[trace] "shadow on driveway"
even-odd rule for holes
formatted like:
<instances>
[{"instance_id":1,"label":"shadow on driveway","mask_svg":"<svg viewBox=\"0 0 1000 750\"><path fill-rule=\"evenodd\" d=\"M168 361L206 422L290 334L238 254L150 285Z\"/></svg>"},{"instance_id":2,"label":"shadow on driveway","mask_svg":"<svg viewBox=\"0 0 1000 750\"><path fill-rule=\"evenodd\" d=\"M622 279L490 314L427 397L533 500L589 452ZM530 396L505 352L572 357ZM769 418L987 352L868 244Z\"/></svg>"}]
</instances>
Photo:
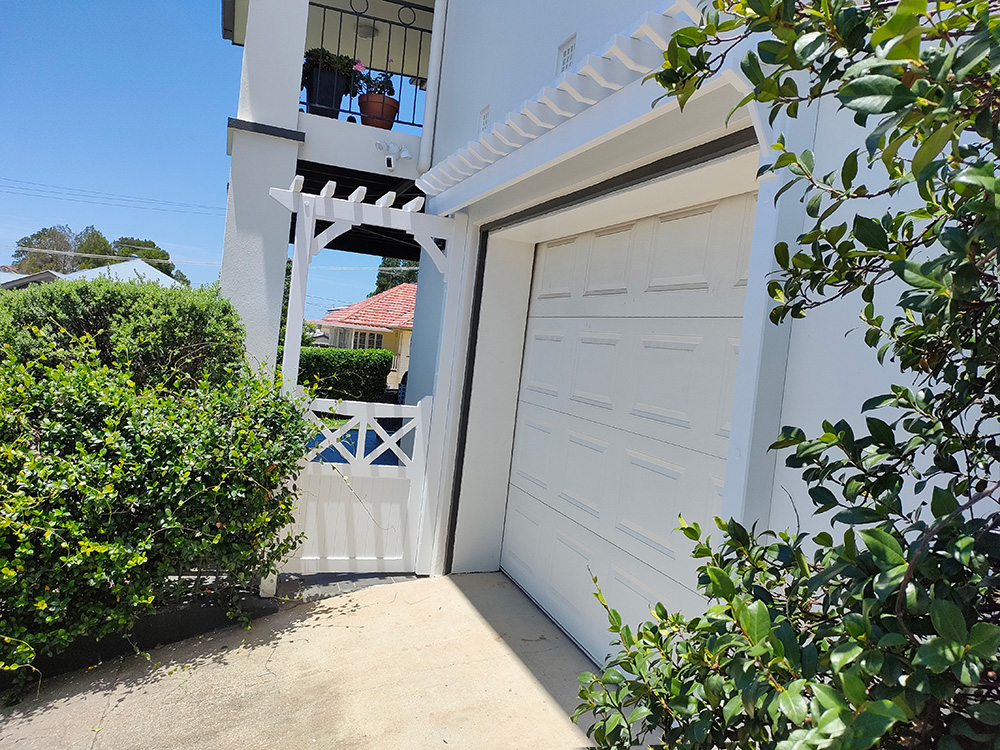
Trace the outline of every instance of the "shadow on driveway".
<instances>
[{"instance_id":1,"label":"shadow on driveway","mask_svg":"<svg viewBox=\"0 0 1000 750\"><path fill-rule=\"evenodd\" d=\"M501 573L413 580L364 589L315 603L304 603L255 622L252 629L230 628L153 650L148 658L130 657L48 680L18 706L2 709L0 747L55 749L63 748L124 749L295 747L379 750L383 748L578 748L587 744L584 734L566 718L575 706L578 672L592 669L592 663Z\"/></svg>"}]
</instances>

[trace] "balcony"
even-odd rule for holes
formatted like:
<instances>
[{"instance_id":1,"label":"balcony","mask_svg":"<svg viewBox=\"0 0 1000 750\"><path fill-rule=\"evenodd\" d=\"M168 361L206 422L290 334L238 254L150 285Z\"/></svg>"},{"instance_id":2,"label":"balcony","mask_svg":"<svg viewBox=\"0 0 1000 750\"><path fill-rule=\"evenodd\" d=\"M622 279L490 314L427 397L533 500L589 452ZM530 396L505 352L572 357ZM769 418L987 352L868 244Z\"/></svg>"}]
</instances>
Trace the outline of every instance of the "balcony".
<instances>
[{"instance_id":1,"label":"balcony","mask_svg":"<svg viewBox=\"0 0 1000 750\"><path fill-rule=\"evenodd\" d=\"M363 77L370 81L383 81L391 92L386 92L399 106L394 116L390 109L363 110L362 91L354 90L350 78L331 70L317 69L306 75L299 108L311 115L366 125L403 134L420 135L426 98L425 90L428 73L433 6L414 3L407 0L328 0L324 2L310 2L306 37L305 52L320 49L337 56L344 56L365 69L354 73L354 83Z\"/></svg>"}]
</instances>

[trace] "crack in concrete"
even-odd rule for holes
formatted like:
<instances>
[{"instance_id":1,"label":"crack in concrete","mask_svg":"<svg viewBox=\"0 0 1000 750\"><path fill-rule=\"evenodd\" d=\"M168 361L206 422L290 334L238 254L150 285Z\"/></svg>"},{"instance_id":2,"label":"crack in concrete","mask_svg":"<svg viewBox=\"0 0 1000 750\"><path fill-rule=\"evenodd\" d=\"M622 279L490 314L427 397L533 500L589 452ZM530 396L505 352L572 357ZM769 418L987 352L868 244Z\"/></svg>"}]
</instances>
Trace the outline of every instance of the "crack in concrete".
<instances>
[{"instance_id":1,"label":"crack in concrete","mask_svg":"<svg viewBox=\"0 0 1000 750\"><path fill-rule=\"evenodd\" d=\"M98 722L98 726L92 728L93 737L91 741L90 750L94 750L97 744L100 732L104 729L104 722L107 715L111 708L112 699L117 688L120 676L123 669L124 659L119 658L113 681L107 693L107 699Z\"/></svg>"}]
</instances>

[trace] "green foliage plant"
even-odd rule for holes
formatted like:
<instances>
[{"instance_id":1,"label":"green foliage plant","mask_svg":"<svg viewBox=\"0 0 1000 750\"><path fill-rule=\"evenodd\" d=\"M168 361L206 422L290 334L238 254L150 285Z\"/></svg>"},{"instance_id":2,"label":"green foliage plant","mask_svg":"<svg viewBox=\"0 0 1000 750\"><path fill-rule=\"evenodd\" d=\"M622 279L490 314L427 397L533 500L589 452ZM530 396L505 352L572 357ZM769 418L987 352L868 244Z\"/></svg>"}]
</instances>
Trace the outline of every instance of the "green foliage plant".
<instances>
[{"instance_id":1,"label":"green foliage plant","mask_svg":"<svg viewBox=\"0 0 1000 750\"><path fill-rule=\"evenodd\" d=\"M391 351L379 349L344 349L321 347L305 347L301 349L298 380L303 385L315 390L316 396L321 398L371 402L380 402L386 390L388 374L391 370L393 355Z\"/></svg>"},{"instance_id":2,"label":"green foliage plant","mask_svg":"<svg viewBox=\"0 0 1000 750\"><path fill-rule=\"evenodd\" d=\"M244 358L242 325L231 303L219 295L217 288L162 287L154 283L122 282L104 279L85 281L62 281L31 286L23 289L0 291L0 343L9 344L14 355L23 360L39 356L52 341L66 347L78 337L90 336L104 365L126 368L138 386L174 384L187 387L195 385L203 377L220 384L231 377L230 371L241 368ZM48 335L41 338L30 330L37 327Z\"/></svg>"},{"instance_id":3,"label":"green foliage plant","mask_svg":"<svg viewBox=\"0 0 1000 750\"><path fill-rule=\"evenodd\" d=\"M358 85L359 73L356 67L359 63L356 59L346 55L335 54L321 47L309 49L305 54L301 83L302 87L310 85L312 71L316 69L338 73L347 81L346 93L350 96L356 96L358 92Z\"/></svg>"},{"instance_id":4,"label":"green foliage plant","mask_svg":"<svg viewBox=\"0 0 1000 750\"><path fill-rule=\"evenodd\" d=\"M362 63L358 62L355 67L358 90L360 95L379 94L390 97L394 96L395 92L392 76L388 71L373 71L366 68ZM392 58L388 58L388 63L393 62Z\"/></svg>"},{"instance_id":5,"label":"green foliage plant","mask_svg":"<svg viewBox=\"0 0 1000 750\"><path fill-rule=\"evenodd\" d=\"M0 347L0 670L14 670L22 680L31 679L30 666L37 655L58 653L83 634L97 638L112 633L127 633L137 619L159 607L202 597L209 588L233 616L239 616L237 596L279 565L301 538L288 530L297 490L291 481L316 429L303 415L302 405L281 395L277 383L233 370L231 378L214 383L207 379L184 391L138 386L126 371L107 366L93 340L86 337L65 347L42 332L40 349L28 357L17 355L8 343Z\"/></svg>"},{"instance_id":6,"label":"green foliage plant","mask_svg":"<svg viewBox=\"0 0 1000 750\"><path fill-rule=\"evenodd\" d=\"M1000 547L998 409L1000 402L997 236L998 207L995 180L1000 13L996 2L715 0L697 25L674 32L662 69L651 76L683 104L737 52L752 89L742 103L758 102L774 121L798 116L800 106L835 100L865 132L839 168L821 175L811 151L794 152L778 136L775 161L761 170L789 177L777 195L798 189L812 223L792 247L782 242L774 248L779 271L769 285L775 324L834 300L858 294L865 341L880 361L898 364L905 382L865 401L866 429L856 430L844 419L825 421L817 438L796 427L785 427L772 448L794 450L785 463L800 470L816 514L831 514L832 534L759 533L717 518L721 539L715 544L697 524L681 525L700 561L698 587L711 602L705 613L689 618L656 605L652 620L633 629L603 600L619 648L601 673L582 675L580 715L592 714L591 735L599 747L742 748L758 750L863 750L874 747L955 750L1000 747ZM876 295L899 295L888 318L876 311ZM885 214L867 215L875 196L892 206Z\"/></svg>"}]
</instances>

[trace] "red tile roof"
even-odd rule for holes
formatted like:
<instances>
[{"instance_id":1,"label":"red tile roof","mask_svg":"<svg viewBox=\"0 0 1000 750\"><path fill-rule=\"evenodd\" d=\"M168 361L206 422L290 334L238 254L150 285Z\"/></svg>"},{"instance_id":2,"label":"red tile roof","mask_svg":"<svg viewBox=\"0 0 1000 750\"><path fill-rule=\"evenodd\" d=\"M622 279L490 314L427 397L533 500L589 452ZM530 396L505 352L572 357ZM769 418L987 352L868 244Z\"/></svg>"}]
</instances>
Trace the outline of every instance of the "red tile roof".
<instances>
[{"instance_id":1,"label":"red tile roof","mask_svg":"<svg viewBox=\"0 0 1000 750\"><path fill-rule=\"evenodd\" d=\"M405 282L379 294L343 308L331 311L317 323L327 326L352 327L371 329L412 329L413 323L417 284Z\"/></svg>"}]
</instances>

